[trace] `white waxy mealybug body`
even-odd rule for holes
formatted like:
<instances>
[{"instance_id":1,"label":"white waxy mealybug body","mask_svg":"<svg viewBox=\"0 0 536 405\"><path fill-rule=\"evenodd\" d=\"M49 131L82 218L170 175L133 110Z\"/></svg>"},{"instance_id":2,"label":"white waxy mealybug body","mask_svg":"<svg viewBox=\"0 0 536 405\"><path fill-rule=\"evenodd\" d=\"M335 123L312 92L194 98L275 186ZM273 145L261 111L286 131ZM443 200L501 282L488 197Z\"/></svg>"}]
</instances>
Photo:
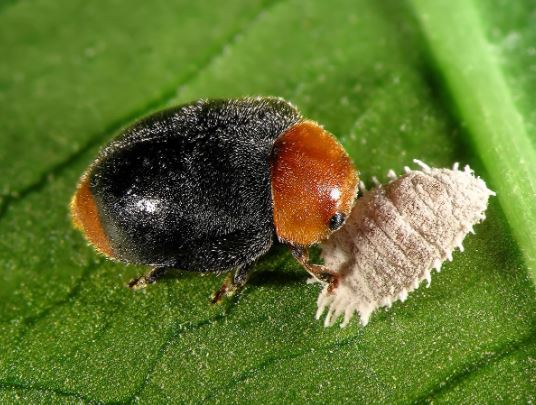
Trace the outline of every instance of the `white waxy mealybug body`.
<instances>
[{"instance_id":1,"label":"white waxy mealybug body","mask_svg":"<svg viewBox=\"0 0 536 405\"><path fill-rule=\"evenodd\" d=\"M346 326L356 311L363 325L367 325L371 312L380 307L390 307L394 301L406 299L409 292L414 291L424 279L430 285L432 269L439 271L445 259L452 260L452 251L457 248L463 250L462 241L475 225L484 219L489 196L496 194L488 189L484 181L475 176L468 166L461 172L456 163L452 170L432 168L415 159L422 170L411 170L405 167L405 174L397 178L393 170L387 174L391 181L385 185L377 185L358 199L345 225L322 245L322 256L327 267L339 273L340 277L338 285L332 292L326 285L318 299L317 319L328 309L324 325L333 325L340 316L345 315L341 326Z\"/></svg>"}]
</instances>

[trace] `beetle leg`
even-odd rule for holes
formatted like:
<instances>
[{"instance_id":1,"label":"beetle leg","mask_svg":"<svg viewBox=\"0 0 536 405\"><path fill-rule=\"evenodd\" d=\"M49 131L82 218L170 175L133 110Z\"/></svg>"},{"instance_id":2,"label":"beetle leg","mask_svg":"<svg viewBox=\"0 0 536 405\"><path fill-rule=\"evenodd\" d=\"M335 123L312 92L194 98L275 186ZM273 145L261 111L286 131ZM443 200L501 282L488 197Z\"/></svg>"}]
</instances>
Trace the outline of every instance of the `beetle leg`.
<instances>
[{"instance_id":1,"label":"beetle leg","mask_svg":"<svg viewBox=\"0 0 536 405\"><path fill-rule=\"evenodd\" d=\"M339 274L322 265L310 263L309 254L307 248L300 247L294 246L289 246L293 256L304 268L308 273L316 279L323 283L327 283L329 286L328 291L331 292L337 287L339 280Z\"/></svg>"},{"instance_id":2,"label":"beetle leg","mask_svg":"<svg viewBox=\"0 0 536 405\"><path fill-rule=\"evenodd\" d=\"M128 283L128 287L133 290L137 290L142 289L146 287L150 284L154 283L168 272L172 268L163 266L156 266L149 271L143 275L132 280Z\"/></svg>"},{"instance_id":3,"label":"beetle leg","mask_svg":"<svg viewBox=\"0 0 536 405\"><path fill-rule=\"evenodd\" d=\"M239 267L235 272L233 277L229 272L224 282L218 291L214 295L211 301L212 305L220 302L224 296L231 296L233 295L244 286L248 278L249 265Z\"/></svg>"}]
</instances>

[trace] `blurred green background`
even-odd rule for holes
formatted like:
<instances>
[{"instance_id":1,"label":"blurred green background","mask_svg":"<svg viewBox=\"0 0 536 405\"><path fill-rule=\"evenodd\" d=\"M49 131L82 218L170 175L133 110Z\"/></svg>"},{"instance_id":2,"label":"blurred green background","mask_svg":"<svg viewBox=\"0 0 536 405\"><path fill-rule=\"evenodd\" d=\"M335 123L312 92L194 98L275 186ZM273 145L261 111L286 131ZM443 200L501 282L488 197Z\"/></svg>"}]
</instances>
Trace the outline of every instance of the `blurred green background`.
<instances>
[{"instance_id":1,"label":"blurred green background","mask_svg":"<svg viewBox=\"0 0 536 405\"><path fill-rule=\"evenodd\" d=\"M535 171L536 9L533 1L478 0L434 1L293 0L155 1L3 0L0 4L0 352L0 402L65 403L123 403L212 402L293 403L524 402L536 401L536 302L531 275L535 273ZM366 329L353 320L347 328L325 328L314 317L319 286L304 283L307 277L283 247L276 247L260 261L240 299L218 306L208 305L210 294L221 284L222 278L178 273L140 293L131 293L124 284L145 269L112 263L98 256L70 226L67 206L79 176L101 147L122 127L156 109L206 97L231 97L249 95L275 95L288 99L338 137L352 157L366 182L392 168L398 172L416 157L436 167L468 162L498 193L489 206L488 218L465 243L466 251L432 278L432 287L418 289L406 302L375 313Z\"/></svg>"}]
</instances>

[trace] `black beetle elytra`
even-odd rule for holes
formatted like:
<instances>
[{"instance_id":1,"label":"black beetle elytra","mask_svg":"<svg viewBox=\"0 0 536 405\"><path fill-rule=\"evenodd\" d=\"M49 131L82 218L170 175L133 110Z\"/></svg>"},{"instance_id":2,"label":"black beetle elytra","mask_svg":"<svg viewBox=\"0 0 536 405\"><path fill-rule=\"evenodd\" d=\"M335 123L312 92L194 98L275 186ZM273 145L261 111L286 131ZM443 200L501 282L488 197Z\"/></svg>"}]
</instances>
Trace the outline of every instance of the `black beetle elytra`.
<instances>
[{"instance_id":1,"label":"black beetle elytra","mask_svg":"<svg viewBox=\"0 0 536 405\"><path fill-rule=\"evenodd\" d=\"M97 250L112 259L152 267L148 273L130 282L131 288L141 288L155 281L170 268L199 272L218 272L237 270L231 284L224 283L214 300L244 284L250 265L270 248L275 237L289 246L293 254L309 273L321 280L336 284L336 277L329 269L309 262L307 247L326 238L341 225L353 206L358 179L350 158L335 138L316 123L303 118L296 108L283 99L270 97L201 100L155 113L125 129L104 148L82 176L71 202L71 213L74 225L81 230Z\"/></svg>"}]
</instances>

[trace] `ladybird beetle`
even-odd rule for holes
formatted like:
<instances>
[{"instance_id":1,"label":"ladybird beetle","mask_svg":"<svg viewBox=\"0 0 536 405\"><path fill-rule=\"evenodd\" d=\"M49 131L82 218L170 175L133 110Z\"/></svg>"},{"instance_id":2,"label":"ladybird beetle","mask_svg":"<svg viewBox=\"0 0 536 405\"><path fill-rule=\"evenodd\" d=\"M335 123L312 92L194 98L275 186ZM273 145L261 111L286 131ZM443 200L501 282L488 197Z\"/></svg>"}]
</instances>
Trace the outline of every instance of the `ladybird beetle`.
<instances>
[{"instance_id":1,"label":"ladybird beetle","mask_svg":"<svg viewBox=\"0 0 536 405\"><path fill-rule=\"evenodd\" d=\"M358 181L357 173L341 144L317 123L303 118L295 107L281 98L258 97L250 98L201 100L154 113L128 127L103 148L82 176L70 204L72 222L98 251L113 260L150 266L150 271L130 282L129 286L134 289L142 288L158 279L169 269L220 273L236 269L234 277L226 281L215 296L214 301L242 286L253 263L269 250L275 238L289 246L294 256L311 275L334 286L337 281L335 272L309 261L308 247L326 238L343 224L354 204Z\"/></svg>"}]
</instances>

